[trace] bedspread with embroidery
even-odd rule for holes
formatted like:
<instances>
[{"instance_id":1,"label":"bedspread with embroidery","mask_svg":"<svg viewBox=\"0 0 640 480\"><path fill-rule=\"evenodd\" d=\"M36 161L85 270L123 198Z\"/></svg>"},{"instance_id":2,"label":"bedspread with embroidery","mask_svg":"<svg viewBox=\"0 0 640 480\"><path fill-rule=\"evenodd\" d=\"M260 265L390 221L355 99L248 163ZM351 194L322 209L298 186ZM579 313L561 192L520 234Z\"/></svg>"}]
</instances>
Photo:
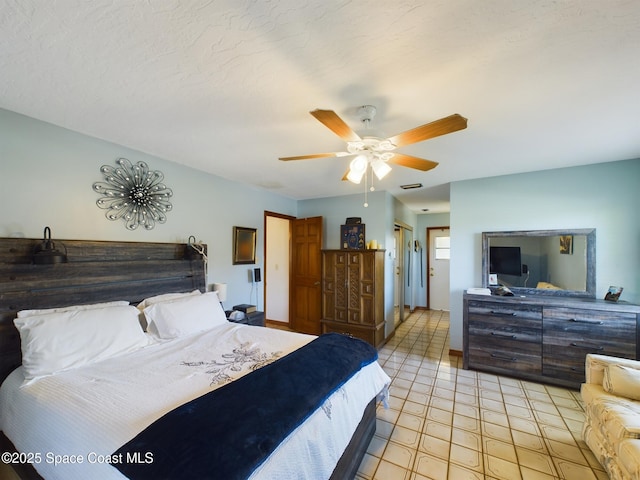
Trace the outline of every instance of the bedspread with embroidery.
<instances>
[{"instance_id":1,"label":"bedspread with embroidery","mask_svg":"<svg viewBox=\"0 0 640 480\"><path fill-rule=\"evenodd\" d=\"M363 367L377 360L377 350L364 341L343 335L331 333L321 336L295 351L238 379L181 406L161 417L113 454L113 458L144 458L150 454L154 459L151 463L113 463L115 467L132 480L151 478L191 479L195 478L246 479L295 428L301 424L335 392ZM252 348L241 347L232 357L225 357L228 363L221 365L215 362L211 370L215 378L225 379L225 374L215 368L238 368L257 359L257 364L270 358L256 351L248 355ZM325 406L325 414L330 406ZM245 363L248 358L255 359Z\"/></svg>"},{"instance_id":2,"label":"bedspread with embroidery","mask_svg":"<svg viewBox=\"0 0 640 480\"><path fill-rule=\"evenodd\" d=\"M219 385L231 382L234 378L227 372L239 372L246 368L252 372L264 366L269 364L280 357L283 352L276 352L268 353L262 352L260 348L249 342L245 342L231 352L222 354L220 359L215 359L210 361L188 362L182 362L182 365L190 367L206 367L206 373L212 375L210 385Z\"/></svg>"}]
</instances>

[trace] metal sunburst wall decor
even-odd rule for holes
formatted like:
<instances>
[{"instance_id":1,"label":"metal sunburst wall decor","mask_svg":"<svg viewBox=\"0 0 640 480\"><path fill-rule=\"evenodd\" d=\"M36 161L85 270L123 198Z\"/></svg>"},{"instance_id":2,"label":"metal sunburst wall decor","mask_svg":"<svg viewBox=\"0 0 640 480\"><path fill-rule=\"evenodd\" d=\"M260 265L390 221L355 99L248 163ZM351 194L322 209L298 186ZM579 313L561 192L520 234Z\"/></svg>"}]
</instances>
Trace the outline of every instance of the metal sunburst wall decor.
<instances>
[{"instance_id":1,"label":"metal sunburst wall decor","mask_svg":"<svg viewBox=\"0 0 640 480\"><path fill-rule=\"evenodd\" d=\"M120 158L116 161L117 167L104 165L99 169L107 182L95 182L92 189L103 196L96 201L97 206L106 210L105 215L107 219L114 221L122 219L128 230L135 230L141 225L148 230L153 229L156 223L166 223L166 213L172 210L172 205L169 200L173 194L172 190L163 183L164 175L158 170L151 171L145 162L140 161L132 165L130 161L124 158Z\"/></svg>"}]
</instances>

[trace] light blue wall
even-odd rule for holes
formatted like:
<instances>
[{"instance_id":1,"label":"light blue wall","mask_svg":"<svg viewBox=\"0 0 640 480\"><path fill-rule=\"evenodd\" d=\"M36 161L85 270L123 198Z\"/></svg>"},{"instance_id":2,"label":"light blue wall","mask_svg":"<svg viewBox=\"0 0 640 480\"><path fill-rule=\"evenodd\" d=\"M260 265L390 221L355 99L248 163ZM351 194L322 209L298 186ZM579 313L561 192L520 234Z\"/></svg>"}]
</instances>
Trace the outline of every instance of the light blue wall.
<instances>
[{"instance_id":1,"label":"light blue wall","mask_svg":"<svg viewBox=\"0 0 640 480\"><path fill-rule=\"evenodd\" d=\"M384 245L386 223L380 213L386 210L388 192L378 191L368 193L368 207L363 207L364 199L363 193L349 195L298 201L298 216L302 218L322 216L324 220L323 226L324 248L331 249L340 249L340 226L345 224L346 218L351 217L360 217L365 227L365 233L366 241L373 239Z\"/></svg>"},{"instance_id":2,"label":"light blue wall","mask_svg":"<svg viewBox=\"0 0 640 480\"><path fill-rule=\"evenodd\" d=\"M596 228L596 289L598 298L602 298L610 285L624 286L622 299L634 303L640 302L640 181L640 159L631 160L458 182L451 184L451 261L450 265L451 349L462 350L462 294L467 288L481 285L481 235L483 231L589 228Z\"/></svg>"},{"instance_id":3,"label":"light blue wall","mask_svg":"<svg viewBox=\"0 0 640 480\"><path fill-rule=\"evenodd\" d=\"M0 236L8 236L20 231L28 238L42 238L44 226L51 226L53 238L132 241L185 242L191 234L209 246L208 283L228 282L228 297L225 308L240 303L256 303L255 292L248 280L247 269L256 266L263 268L263 259L258 256L256 265L232 265L232 226L258 227L258 253L263 252L263 210L296 216L298 207L294 200L232 182L118 145L93 138L4 110L0 110ZM168 214L168 222L149 231L141 230L127 231L122 222L109 222L95 203L98 196L92 189L92 183L101 180L100 165L114 165L118 157L124 157L133 162L144 161L154 170L164 172L166 184L173 190L173 211ZM257 306L264 306L261 287Z\"/></svg>"}]
</instances>

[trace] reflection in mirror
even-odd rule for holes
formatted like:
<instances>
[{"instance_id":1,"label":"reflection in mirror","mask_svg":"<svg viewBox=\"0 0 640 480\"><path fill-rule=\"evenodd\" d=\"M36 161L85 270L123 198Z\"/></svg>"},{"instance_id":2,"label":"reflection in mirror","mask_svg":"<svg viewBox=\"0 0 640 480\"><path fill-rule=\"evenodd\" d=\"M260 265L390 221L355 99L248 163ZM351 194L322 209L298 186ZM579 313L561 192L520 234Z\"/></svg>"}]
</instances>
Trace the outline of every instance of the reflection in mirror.
<instances>
[{"instance_id":1,"label":"reflection in mirror","mask_svg":"<svg viewBox=\"0 0 640 480\"><path fill-rule=\"evenodd\" d=\"M595 297L595 228L574 230L516 231L508 232L484 232L482 237L483 247L483 286L488 287L506 286L516 294L536 294Z\"/></svg>"}]
</instances>

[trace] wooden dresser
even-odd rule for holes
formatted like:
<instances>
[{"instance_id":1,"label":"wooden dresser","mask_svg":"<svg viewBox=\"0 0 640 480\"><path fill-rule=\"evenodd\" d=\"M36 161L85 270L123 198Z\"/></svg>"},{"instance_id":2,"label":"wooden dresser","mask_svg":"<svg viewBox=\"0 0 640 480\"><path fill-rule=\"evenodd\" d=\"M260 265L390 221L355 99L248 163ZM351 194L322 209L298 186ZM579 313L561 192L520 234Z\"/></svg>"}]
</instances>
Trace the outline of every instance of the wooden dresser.
<instances>
[{"instance_id":1,"label":"wooden dresser","mask_svg":"<svg viewBox=\"0 0 640 480\"><path fill-rule=\"evenodd\" d=\"M349 334L362 339L377 347L383 343L385 322L384 313L384 259L385 250L322 250L322 333L336 332Z\"/></svg>"},{"instance_id":2,"label":"wooden dresser","mask_svg":"<svg viewBox=\"0 0 640 480\"><path fill-rule=\"evenodd\" d=\"M474 295L465 293L463 297L463 342L464 368L484 371L573 388L578 388L584 381L585 356L588 352L634 359L640 358L640 306L621 302L615 303L602 300L542 296L512 297Z\"/></svg>"}]
</instances>

